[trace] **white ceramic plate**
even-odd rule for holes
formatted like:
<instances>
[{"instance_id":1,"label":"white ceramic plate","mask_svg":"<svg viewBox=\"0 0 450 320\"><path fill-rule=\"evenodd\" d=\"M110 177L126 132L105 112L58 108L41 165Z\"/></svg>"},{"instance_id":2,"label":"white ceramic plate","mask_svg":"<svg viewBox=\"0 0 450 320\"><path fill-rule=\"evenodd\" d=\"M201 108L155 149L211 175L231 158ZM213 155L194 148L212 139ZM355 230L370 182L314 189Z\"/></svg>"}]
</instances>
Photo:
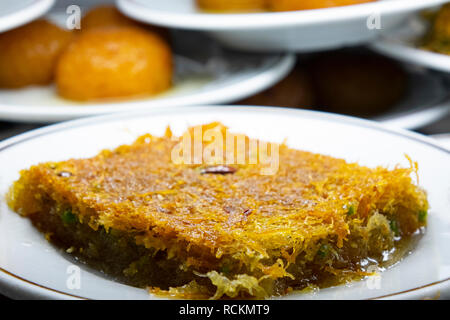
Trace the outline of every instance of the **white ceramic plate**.
<instances>
[{"instance_id":1,"label":"white ceramic plate","mask_svg":"<svg viewBox=\"0 0 450 320\"><path fill-rule=\"evenodd\" d=\"M0 1L0 33L17 27L27 23L44 14L52 7L56 0L16 0L12 1Z\"/></svg>"},{"instance_id":2,"label":"white ceramic plate","mask_svg":"<svg viewBox=\"0 0 450 320\"><path fill-rule=\"evenodd\" d=\"M427 28L426 23L420 17L414 16L401 28L388 35L384 35L380 40L372 44L371 43L371 48L378 52L401 61L407 62L444 72L450 73L450 56L421 49L417 47L417 42L425 35Z\"/></svg>"},{"instance_id":3,"label":"white ceramic plate","mask_svg":"<svg viewBox=\"0 0 450 320\"><path fill-rule=\"evenodd\" d=\"M448 134L440 134L432 135L431 137L437 140L440 145L446 148L450 151L450 133L446 133Z\"/></svg>"},{"instance_id":4,"label":"white ceramic plate","mask_svg":"<svg viewBox=\"0 0 450 320\"><path fill-rule=\"evenodd\" d=\"M62 99L57 95L53 86L29 87L17 90L10 90L0 89L0 120L8 120L22 122L53 122L109 113L150 109L155 107L228 103L245 98L268 88L286 76L295 64L296 56L289 54L253 55L224 50L214 41L203 35L194 32L184 31L173 32L173 44L175 55L175 80L174 87L166 92L154 97L138 100L123 100L87 103L80 103ZM51 16L52 20L57 21L59 16ZM196 50L201 47L201 51Z\"/></svg>"},{"instance_id":5,"label":"white ceramic plate","mask_svg":"<svg viewBox=\"0 0 450 320\"><path fill-rule=\"evenodd\" d=\"M308 51L366 42L402 24L407 16L414 11L446 2L446 0L380 0L376 2L350 6L301 11L240 14L216 14L200 12L196 7L194 0L173 0L169 1L149 0L117 0L118 5L122 12L138 20L170 27L206 31L228 46L239 49L257 51L278 51L282 50L301 51Z\"/></svg>"},{"instance_id":6,"label":"white ceramic plate","mask_svg":"<svg viewBox=\"0 0 450 320\"><path fill-rule=\"evenodd\" d=\"M420 184L427 190L431 207L427 232L412 252L399 263L381 274L381 278L370 279L309 294L294 294L287 297L293 299L315 299L418 298L450 298L450 252L447 245L450 240L450 152L436 144L432 139L405 131L388 129L373 122L347 117L315 112L289 109L208 106L185 108L164 108L84 119L63 123L29 132L0 143L0 194L4 194L14 180L19 177L19 170L39 162L92 156L102 149L132 142L138 136L147 132L158 135L163 134L166 126L171 125L176 135L180 134L187 126L220 120L235 132L242 132L263 140L281 142L286 138L289 146L330 155L370 166L383 165L393 168L396 164L407 165L406 153L419 163ZM47 242L42 235L33 228L28 220L8 210L2 195L0 202L0 291L12 297L45 298L134 299L157 299L143 290L128 286L112 281L81 265L80 289L69 289L67 283L75 262Z\"/></svg>"}]
</instances>

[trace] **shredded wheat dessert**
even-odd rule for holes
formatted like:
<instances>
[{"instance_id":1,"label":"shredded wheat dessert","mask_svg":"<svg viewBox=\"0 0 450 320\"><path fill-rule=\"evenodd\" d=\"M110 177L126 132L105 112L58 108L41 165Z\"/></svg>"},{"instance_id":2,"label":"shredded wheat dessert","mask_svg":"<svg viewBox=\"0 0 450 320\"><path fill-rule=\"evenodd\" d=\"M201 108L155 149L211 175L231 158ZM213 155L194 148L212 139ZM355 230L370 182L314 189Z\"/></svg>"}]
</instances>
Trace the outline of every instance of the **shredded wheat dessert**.
<instances>
[{"instance_id":1,"label":"shredded wheat dessert","mask_svg":"<svg viewBox=\"0 0 450 320\"><path fill-rule=\"evenodd\" d=\"M144 135L130 145L123 145L114 150L105 150L92 158L43 163L22 171L19 179L13 184L8 195L9 206L20 215L30 218L34 225L52 242L99 270L131 285L148 288L150 292L176 298L198 299L211 298L266 298L308 288L330 286L368 275L364 261L381 261L386 252L394 251L401 241L420 231L426 224L428 204L425 192L416 185L417 165L412 162L409 168L370 168L323 155L291 149L284 144L279 145L279 167L274 175L261 175L261 163L233 165L176 164L171 158L172 150L181 140L168 129L163 137ZM203 131L216 130L223 133L227 129L219 123L212 123L201 127Z\"/></svg>"}]
</instances>

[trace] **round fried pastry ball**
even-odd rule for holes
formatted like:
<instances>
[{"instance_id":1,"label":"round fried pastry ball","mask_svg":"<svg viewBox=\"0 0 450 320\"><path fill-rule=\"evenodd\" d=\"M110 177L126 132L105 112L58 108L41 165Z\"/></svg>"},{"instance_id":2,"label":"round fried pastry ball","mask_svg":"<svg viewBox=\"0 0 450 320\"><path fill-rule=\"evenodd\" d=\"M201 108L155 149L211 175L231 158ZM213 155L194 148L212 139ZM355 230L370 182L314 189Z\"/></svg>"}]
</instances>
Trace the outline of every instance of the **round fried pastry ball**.
<instances>
[{"instance_id":1,"label":"round fried pastry ball","mask_svg":"<svg viewBox=\"0 0 450 320\"><path fill-rule=\"evenodd\" d=\"M57 61L61 53L67 46L73 37L71 32L64 30L53 24L45 20L36 20L26 25L4 33L0 33L0 87L5 88L19 88L31 85L45 85L50 83L54 76L54 72Z\"/></svg>"},{"instance_id":2,"label":"round fried pastry ball","mask_svg":"<svg viewBox=\"0 0 450 320\"><path fill-rule=\"evenodd\" d=\"M318 103L328 111L366 117L374 116L383 112L399 102L407 92L408 84L408 75L399 64L391 60L378 55L364 52L330 52L316 58L309 66Z\"/></svg>"},{"instance_id":3,"label":"round fried pastry ball","mask_svg":"<svg viewBox=\"0 0 450 320\"><path fill-rule=\"evenodd\" d=\"M268 5L270 10L277 11L287 11L304 10L326 8L331 7L351 5L364 3L376 1L377 0L268 0Z\"/></svg>"},{"instance_id":4,"label":"round fried pastry ball","mask_svg":"<svg viewBox=\"0 0 450 320\"><path fill-rule=\"evenodd\" d=\"M250 11L261 11L265 9L267 0L197 0L198 7L204 10L213 11L231 12Z\"/></svg>"},{"instance_id":5,"label":"round fried pastry ball","mask_svg":"<svg viewBox=\"0 0 450 320\"><path fill-rule=\"evenodd\" d=\"M313 107L315 99L311 81L308 74L301 68L297 67L285 78L272 87L264 91L239 102L237 104L245 105L291 107L308 109Z\"/></svg>"},{"instance_id":6,"label":"round fried pastry ball","mask_svg":"<svg viewBox=\"0 0 450 320\"><path fill-rule=\"evenodd\" d=\"M172 83L172 55L170 47L163 38L156 33L134 27L103 27L81 32L60 57L56 70L56 84L59 95L68 99L81 101L114 98L134 97L157 94L169 88Z\"/></svg>"},{"instance_id":7,"label":"round fried pastry ball","mask_svg":"<svg viewBox=\"0 0 450 320\"><path fill-rule=\"evenodd\" d=\"M88 30L95 28L112 27L120 27L118 26L127 27L140 27L146 29L150 31L156 32L165 38L169 40L169 33L167 29L161 28L156 26L145 24L139 22L129 18L121 13L116 7L107 5L101 5L103 6L98 6L91 9L84 15L81 21L81 31Z\"/></svg>"},{"instance_id":8,"label":"round fried pastry ball","mask_svg":"<svg viewBox=\"0 0 450 320\"><path fill-rule=\"evenodd\" d=\"M122 14L116 7L104 5L96 7L88 11L83 17L81 21L81 29L84 30L101 27L120 26L137 26L140 24L138 22L131 19Z\"/></svg>"}]
</instances>

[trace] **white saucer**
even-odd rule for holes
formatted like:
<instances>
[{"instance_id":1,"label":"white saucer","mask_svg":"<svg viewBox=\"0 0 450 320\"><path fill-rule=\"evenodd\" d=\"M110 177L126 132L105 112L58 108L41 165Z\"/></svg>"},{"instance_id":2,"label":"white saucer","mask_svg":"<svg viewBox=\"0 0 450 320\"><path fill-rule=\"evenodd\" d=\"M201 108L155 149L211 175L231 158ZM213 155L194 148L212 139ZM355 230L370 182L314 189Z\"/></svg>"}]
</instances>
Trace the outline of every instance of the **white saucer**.
<instances>
[{"instance_id":1,"label":"white saucer","mask_svg":"<svg viewBox=\"0 0 450 320\"><path fill-rule=\"evenodd\" d=\"M149 0L116 0L120 10L131 17L144 22L152 23L168 27L206 31L228 46L238 49L256 51L278 51L287 50L299 52L317 50L365 42L374 39L382 33L388 32L402 24L407 17L413 12L444 3L447 0L381 0L371 3L322 9L285 12L276 12L241 14L217 14L200 12L196 7L194 0L173 0L169 1Z\"/></svg>"},{"instance_id":2,"label":"white saucer","mask_svg":"<svg viewBox=\"0 0 450 320\"><path fill-rule=\"evenodd\" d=\"M11 1L0 1L0 33L17 27L27 23L46 13L54 4L56 0L15 0Z\"/></svg>"}]
</instances>

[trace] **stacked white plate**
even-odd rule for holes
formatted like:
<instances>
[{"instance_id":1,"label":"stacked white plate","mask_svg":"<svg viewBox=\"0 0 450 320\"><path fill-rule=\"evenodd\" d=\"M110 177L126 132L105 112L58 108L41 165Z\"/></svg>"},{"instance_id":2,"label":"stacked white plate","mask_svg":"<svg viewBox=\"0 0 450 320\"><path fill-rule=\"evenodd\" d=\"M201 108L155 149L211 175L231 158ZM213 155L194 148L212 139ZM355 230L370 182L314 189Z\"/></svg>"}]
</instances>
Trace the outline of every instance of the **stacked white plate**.
<instances>
[{"instance_id":1,"label":"stacked white plate","mask_svg":"<svg viewBox=\"0 0 450 320\"><path fill-rule=\"evenodd\" d=\"M118 6L124 14L141 21L168 27L201 31L205 31L228 46L238 49L256 51L295 51L299 52L317 50L367 42L402 25L411 13L446 2L446 0L381 0L370 3L314 10L308 10L284 12L274 12L239 14L218 14L202 12L196 8L195 0L172 0L168 1L152 0L117 0Z\"/></svg>"},{"instance_id":2,"label":"stacked white plate","mask_svg":"<svg viewBox=\"0 0 450 320\"><path fill-rule=\"evenodd\" d=\"M15 90L0 89L0 120L43 123L60 121L102 114L151 109L157 107L228 103L242 99L267 89L282 79L288 74L295 64L296 59L294 55L287 53L254 55L236 52L231 52L219 46L217 42L204 35L187 31L173 32L174 62L175 66L174 87L164 93L154 97L137 100L129 100L101 101L82 103L66 100L58 96L53 86L33 86ZM54 1L37 1L41 6L26 6L33 1L17 0L12 7L0 1L0 28L2 24L2 15L8 15L7 21L17 21L15 12L10 20L8 12L17 7L17 11L29 19L21 21L25 23L45 13ZM45 16L64 28L67 15L64 4L70 5L70 1L58 3L56 8ZM82 8L86 10L95 5L92 1L88 2L84 1ZM18 8L26 8L27 16ZM200 47L202 51L196 51Z\"/></svg>"}]
</instances>

